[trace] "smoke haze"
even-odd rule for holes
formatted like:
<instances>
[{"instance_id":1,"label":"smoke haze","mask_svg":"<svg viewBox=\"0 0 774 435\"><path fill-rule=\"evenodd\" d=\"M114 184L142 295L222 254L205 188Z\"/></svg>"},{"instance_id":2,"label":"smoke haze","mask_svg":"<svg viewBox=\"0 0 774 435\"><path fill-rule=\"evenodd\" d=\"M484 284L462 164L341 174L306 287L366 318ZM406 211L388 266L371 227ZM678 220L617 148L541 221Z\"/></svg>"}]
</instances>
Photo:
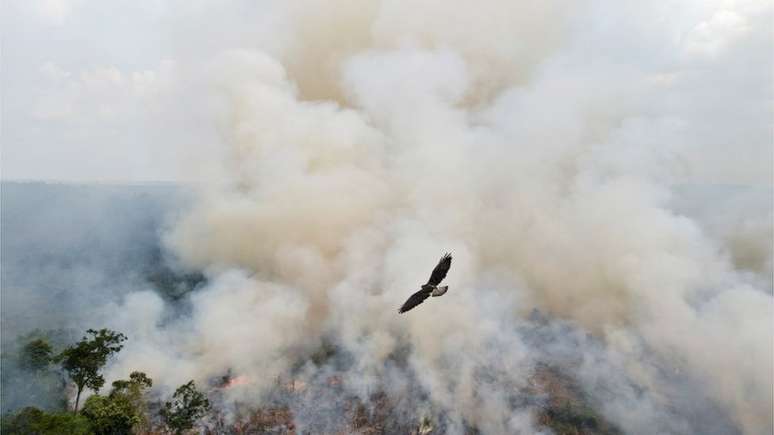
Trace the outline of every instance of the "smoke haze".
<instances>
[{"instance_id":1,"label":"smoke haze","mask_svg":"<svg viewBox=\"0 0 774 435\"><path fill-rule=\"evenodd\" d=\"M772 431L772 92L772 5L764 1L562 2L482 1L474 3L325 1L179 5L186 24L169 23L172 47L185 46L174 86L208 113L218 137L186 155L193 192L190 203L160 231L164 251L180 270L203 271L207 282L186 296L181 309L149 287L135 286L99 306L98 323L125 332L130 339L109 372L109 380L143 369L166 395L191 377L201 383L230 371L251 381L225 391L225 408L239 402L262 403L278 380L292 376L312 384L339 373L347 392L363 398L381 390L392 399L407 398L396 410L403 419L419 419L422 412L443 416L448 433L461 433L471 425L486 433L538 433L533 404L523 395L536 368L547 362L571 372L607 418L628 433L768 433ZM425 281L442 252L454 253L448 292L401 316L396 308ZM312 396L294 409L300 431L336 417ZM328 343L339 351L332 363L302 363ZM213 27L198 35L196 23Z\"/></svg>"}]
</instances>

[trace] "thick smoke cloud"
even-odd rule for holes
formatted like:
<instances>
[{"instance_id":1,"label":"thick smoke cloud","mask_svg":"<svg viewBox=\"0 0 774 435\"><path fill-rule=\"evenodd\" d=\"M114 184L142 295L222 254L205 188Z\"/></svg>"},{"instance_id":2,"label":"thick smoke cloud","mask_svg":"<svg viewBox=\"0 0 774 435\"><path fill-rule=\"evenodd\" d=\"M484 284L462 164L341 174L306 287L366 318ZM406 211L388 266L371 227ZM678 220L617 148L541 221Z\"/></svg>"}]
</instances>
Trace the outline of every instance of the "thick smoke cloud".
<instances>
[{"instance_id":1,"label":"thick smoke cloud","mask_svg":"<svg viewBox=\"0 0 774 435\"><path fill-rule=\"evenodd\" d=\"M184 264L208 270L214 284L191 300L194 310L183 342L190 373L203 378L230 368L256 379L258 391L288 371L291 361L329 337L356 359L348 382L374 388L385 375L386 363L401 345L410 345L409 365L436 408L455 413L455 424L474 423L489 433L529 430L529 420L514 414L503 390L483 386L475 374L485 366L502 374L499 381L519 386L536 360L516 327L532 307L577 324L601 340L622 373L657 396L671 391L661 370L680 374L696 395L716 402L748 434L771 430L772 386L771 198L745 218L698 219L674 207L679 186L727 183L770 185L770 80L759 72L770 66L770 7L762 3L542 4L491 2L455 7L426 2L406 8L394 3L310 3L270 9L283 25L282 43L224 52L210 62L222 141L222 183L205 185L193 211L168 235L167 243ZM455 253L448 296L404 317L394 310L426 276L436 256L447 249ZM691 423L673 424L656 399L646 397L641 411L606 409L625 430L643 434L655 420L668 432L691 432Z\"/></svg>"},{"instance_id":2,"label":"thick smoke cloud","mask_svg":"<svg viewBox=\"0 0 774 435\"><path fill-rule=\"evenodd\" d=\"M221 134L222 148L195 166L218 180L201 180L192 209L164 236L166 246L186 268L205 270L210 284L189 296L186 315L173 314L162 298L150 291L132 293L101 311L104 322L132 337L110 374L117 379L135 368L148 372L166 393L192 377L203 382L230 371L250 379L249 384L227 390L227 401L259 403L278 381L292 373L311 384L341 370L347 391L364 398L379 390L393 397L426 395L426 412L443 416L451 434L473 424L486 433L536 433L532 401L515 393L529 389L529 380L539 363L559 364L575 375L609 418L629 433L758 433L772 431L771 134L771 6L765 2L540 2L415 3L334 1L271 2L250 11L264 27L207 42L204 62L188 62L192 75L211 84L205 99ZM454 253L449 293L401 317L395 312L446 250ZM332 365L294 367L329 341L348 359L345 369ZM319 419L312 400L296 413L302 427ZM540 328L527 318L535 307L552 319ZM197 6L188 12L192 21L221 6ZM220 11L212 23L227 33L230 14Z\"/></svg>"}]
</instances>

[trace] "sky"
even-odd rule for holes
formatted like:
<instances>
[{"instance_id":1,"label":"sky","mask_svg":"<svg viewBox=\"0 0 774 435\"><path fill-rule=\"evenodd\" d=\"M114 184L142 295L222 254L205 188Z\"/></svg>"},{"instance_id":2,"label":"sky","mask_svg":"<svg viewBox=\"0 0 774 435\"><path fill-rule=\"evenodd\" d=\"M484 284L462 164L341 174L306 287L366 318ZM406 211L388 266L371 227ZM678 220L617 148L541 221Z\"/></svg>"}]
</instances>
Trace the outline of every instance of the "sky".
<instances>
[{"instance_id":1,"label":"sky","mask_svg":"<svg viewBox=\"0 0 774 435\"><path fill-rule=\"evenodd\" d=\"M219 54L232 49L256 49L279 54L298 42L289 34L288 13L280 1L180 1L6 0L2 9L2 179L81 181L174 181L199 179L205 169L201 163L217 156L222 144L210 103L211 83L207 67ZM758 18L768 16L767 2L716 0L708 2L655 2L651 7L615 7L605 2L580 1L579 6L545 6L545 12L565 21L568 13L592 18L576 20L593 31L572 34L572 40L561 40L560 47L589 43L589 37L621 67L645 70L655 81L677 82L666 106L650 108L689 126L698 119L722 118L721 122L706 122L687 145L688 181L741 184L771 185L771 20L762 26ZM414 5L414 12L400 11L404 23L392 29L398 39L412 40L423 6ZM496 42L468 34L467 49L484 51ZM550 50L543 50L539 59L513 59L514 65L534 60L537 65L551 63ZM327 67L312 60L305 64L313 75ZM376 21L368 31L377 39L383 30ZM446 35L448 44L456 45L455 35ZM342 47L330 47L334 55L341 54ZM395 6L381 5L389 13ZM332 21L347 19L330 15Z\"/></svg>"},{"instance_id":2,"label":"sky","mask_svg":"<svg viewBox=\"0 0 774 435\"><path fill-rule=\"evenodd\" d=\"M181 55L170 42L172 38L165 21L169 20L169 6L158 2L53 0L49 1L4 1L3 14L3 70L2 179L23 179L73 181L173 181L178 179L179 155L206 133L175 93L179 84L174 68Z\"/></svg>"}]
</instances>

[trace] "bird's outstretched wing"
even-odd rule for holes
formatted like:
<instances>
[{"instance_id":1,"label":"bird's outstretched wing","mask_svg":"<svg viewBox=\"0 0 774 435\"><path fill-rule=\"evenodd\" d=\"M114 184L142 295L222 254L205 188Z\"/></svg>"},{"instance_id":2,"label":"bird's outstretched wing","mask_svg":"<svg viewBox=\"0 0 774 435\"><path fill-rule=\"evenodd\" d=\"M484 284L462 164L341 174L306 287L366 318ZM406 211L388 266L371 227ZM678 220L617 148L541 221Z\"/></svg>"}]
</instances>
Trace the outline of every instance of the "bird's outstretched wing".
<instances>
[{"instance_id":1,"label":"bird's outstretched wing","mask_svg":"<svg viewBox=\"0 0 774 435\"><path fill-rule=\"evenodd\" d=\"M431 275L427 284L434 286L438 286L446 276L451 264L452 258L450 253L446 253L440 260L434 269Z\"/></svg>"},{"instance_id":2,"label":"bird's outstretched wing","mask_svg":"<svg viewBox=\"0 0 774 435\"><path fill-rule=\"evenodd\" d=\"M409 297L409 299L399 308L399 313L404 313L410 310L420 304L432 294L432 288L426 288L418 291Z\"/></svg>"}]
</instances>

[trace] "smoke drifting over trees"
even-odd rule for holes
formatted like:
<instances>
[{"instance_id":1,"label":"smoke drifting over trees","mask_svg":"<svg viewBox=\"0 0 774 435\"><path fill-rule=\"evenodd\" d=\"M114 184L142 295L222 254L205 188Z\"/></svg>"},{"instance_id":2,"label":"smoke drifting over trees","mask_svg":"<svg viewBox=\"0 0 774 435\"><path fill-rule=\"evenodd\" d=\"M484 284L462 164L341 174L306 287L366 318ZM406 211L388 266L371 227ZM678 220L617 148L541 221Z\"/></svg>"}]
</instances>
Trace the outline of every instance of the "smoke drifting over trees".
<instances>
[{"instance_id":1,"label":"smoke drifting over trees","mask_svg":"<svg viewBox=\"0 0 774 435\"><path fill-rule=\"evenodd\" d=\"M624 433L766 433L772 430L772 350L771 31L772 7L766 2L540 2L487 1L454 5L434 2L343 1L180 6L186 24L168 23L181 54L173 86L208 114L218 139L188 156L193 181L170 202L149 198L129 215L129 227L115 225L126 216L106 215L107 229L97 240L121 240L121 250L150 241L137 258L153 258L157 279L148 279L147 266L112 280L111 291L89 312L89 322L127 333L128 342L106 373L108 382L140 369L154 380L153 388L166 398L190 379L203 386L227 373L244 381L222 390L212 406L233 420L243 405L258 407L275 399L278 381L321 387L335 378L344 393L331 398L313 387L289 404L297 431L336 425L347 396L371 403L377 392L392 404L393 419L420 423L423 415L450 434L476 428L483 433L536 433L544 429L536 380L555 369L572 378L593 407ZM446 250L455 254L445 297L400 316L395 311ZM4 237L2 258L15 268L3 277L3 327L7 323L5 297L22 307L51 296L19 290L32 287L22 276L36 266L18 260L26 239L14 237L11 257ZM65 268L80 268L104 249L99 243ZM79 274L66 291L94 291L86 274ZM85 314L75 309L62 325L82 325ZM3 197L3 230L14 209ZM155 216L152 222L134 227L131 216ZM158 290L162 282L179 289L172 294ZM16 220L17 229L36 223Z\"/></svg>"}]
</instances>

